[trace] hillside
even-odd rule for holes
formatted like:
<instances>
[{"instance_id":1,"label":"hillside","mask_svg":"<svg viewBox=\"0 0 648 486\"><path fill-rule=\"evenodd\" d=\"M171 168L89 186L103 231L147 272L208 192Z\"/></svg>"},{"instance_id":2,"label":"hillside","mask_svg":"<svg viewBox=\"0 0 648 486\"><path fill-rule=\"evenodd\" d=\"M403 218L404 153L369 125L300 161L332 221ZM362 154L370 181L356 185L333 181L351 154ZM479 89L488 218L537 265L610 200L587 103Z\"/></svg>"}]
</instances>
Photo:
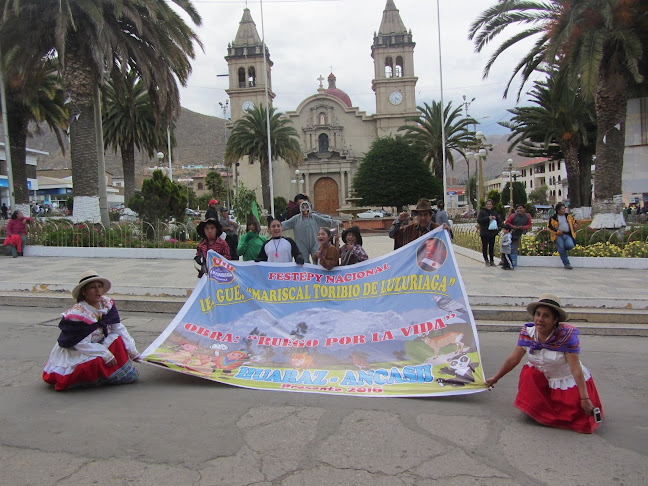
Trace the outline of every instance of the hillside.
<instances>
[{"instance_id":1,"label":"hillside","mask_svg":"<svg viewBox=\"0 0 648 486\"><path fill-rule=\"evenodd\" d=\"M176 127L175 133L177 144L173 151L172 158L174 167L192 164L212 165L223 161L225 146L225 121L220 118L199 114L187 109L183 108ZM38 164L38 169L56 169L70 167L69 145L65 147L65 156L59 147L55 136L48 130L43 130L43 133L28 140L28 148L49 152L49 156L40 157ZM116 177L122 177L121 155L110 150L106 154L106 170ZM137 174L141 177L148 171L148 167L157 165L157 158L149 159L145 154L136 152ZM158 149L165 153L166 162L166 146Z\"/></svg>"},{"instance_id":2,"label":"hillside","mask_svg":"<svg viewBox=\"0 0 648 486\"><path fill-rule=\"evenodd\" d=\"M183 108L177 124L175 133L178 145L173 149L173 168L190 165L210 166L223 161L225 146L225 121L220 118L204 115ZM29 148L49 152L49 156L39 157L38 169L57 169L69 167L69 146L66 146L65 157L61 151L54 136L47 129L27 141ZM493 145L493 150L489 152L483 167L485 181L500 174L507 164L507 159L512 158L515 164L526 160L514 154L507 154L507 135L487 135L487 141ZM122 177L121 156L110 150L106 155L106 170L116 177ZM456 156L454 169L449 170L448 177L456 179L458 183L466 182L467 166L462 156ZM157 158L150 159L144 154L136 153L138 185L150 166L158 165ZM471 159L470 164L471 174L475 175L475 164ZM166 146L159 149L165 153L165 166L167 165Z\"/></svg>"}]
</instances>

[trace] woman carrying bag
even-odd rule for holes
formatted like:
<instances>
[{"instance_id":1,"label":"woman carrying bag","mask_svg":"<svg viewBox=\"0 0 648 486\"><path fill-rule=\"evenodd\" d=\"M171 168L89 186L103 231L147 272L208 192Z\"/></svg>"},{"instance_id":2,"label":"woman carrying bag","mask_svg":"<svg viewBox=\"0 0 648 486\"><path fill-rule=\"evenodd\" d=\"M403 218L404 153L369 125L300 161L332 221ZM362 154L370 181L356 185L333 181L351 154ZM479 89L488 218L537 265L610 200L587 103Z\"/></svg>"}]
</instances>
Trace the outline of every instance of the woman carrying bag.
<instances>
[{"instance_id":1,"label":"woman carrying bag","mask_svg":"<svg viewBox=\"0 0 648 486\"><path fill-rule=\"evenodd\" d=\"M494 250L495 240L499 230L500 222L499 216L493 208L493 201L489 198L485 204L485 205L480 211L477 218L477 222L480 228L480 235L482 243L482 252L486 267L495 266L494 257Z\"/></svg>"}]
</instances>

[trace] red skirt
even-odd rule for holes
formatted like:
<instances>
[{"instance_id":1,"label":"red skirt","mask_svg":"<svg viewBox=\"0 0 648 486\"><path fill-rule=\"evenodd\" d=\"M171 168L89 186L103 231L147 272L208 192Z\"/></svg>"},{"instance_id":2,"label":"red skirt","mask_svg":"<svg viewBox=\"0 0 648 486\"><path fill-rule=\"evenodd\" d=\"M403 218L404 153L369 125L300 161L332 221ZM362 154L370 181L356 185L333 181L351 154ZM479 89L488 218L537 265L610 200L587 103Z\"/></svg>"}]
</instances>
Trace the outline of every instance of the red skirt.
<instances>
[{"instance_id":1,"label":"red skirt","mask_svg":"<svg viewBox=\"0 0 648 486\"><path fill-rule=\"evenodd\" d=\"M108 347L109 351L113 354L117 362L115 366L107 366L104 362L103 358L99 357L78 364L71 369L61 372L65 368L54 363L48 361L43 372L44 381L55 386L55 391L61 391L72 387L89 386L97 386L107 384L122 384L131 383L138 379L139 373L131 362L121 336L118 336Z\"/></svg>"},{"instance_id":2,"label":"red skirt","mask_svg":"<svg viewBox=\"0 0 648 486\"><path fill-rule=\"evenodd\" d=\"M591 415L586 415L580 405L580 395L577 385L564 390L550 388L546 376L534 367L525 365L522 369L519 380L518 393L514 405L519 409L541 424L552 427L572 430L581 433L592 433L599 425ZM586 383L588 394L593 405L601 409L603 415L602 405L592 377Z\"/></svg>"}]
</instances>

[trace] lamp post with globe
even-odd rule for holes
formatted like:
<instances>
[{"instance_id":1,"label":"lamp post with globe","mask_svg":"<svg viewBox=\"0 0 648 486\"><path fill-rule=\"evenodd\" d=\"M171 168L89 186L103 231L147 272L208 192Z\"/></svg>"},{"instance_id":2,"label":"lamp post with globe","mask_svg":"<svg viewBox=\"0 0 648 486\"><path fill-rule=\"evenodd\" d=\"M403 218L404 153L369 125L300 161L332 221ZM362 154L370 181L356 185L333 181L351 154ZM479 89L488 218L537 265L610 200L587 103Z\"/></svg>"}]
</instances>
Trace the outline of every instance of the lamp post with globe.
<instances>
[{"instance_id":1,"label":"lamp post with globe","mask_svg":"<svg viewBox=\"0 0 648 486\"><path fill-rule=\"evenodd\" d=\"M515 178L521 174L521 172L513 169L513 162L512 158L507 160L508 166L505 171L502 172L502 176L509 177L509 208L513 208L514 203L513 198L513 182L514 178Z\"/></svg>"}]
</instances>

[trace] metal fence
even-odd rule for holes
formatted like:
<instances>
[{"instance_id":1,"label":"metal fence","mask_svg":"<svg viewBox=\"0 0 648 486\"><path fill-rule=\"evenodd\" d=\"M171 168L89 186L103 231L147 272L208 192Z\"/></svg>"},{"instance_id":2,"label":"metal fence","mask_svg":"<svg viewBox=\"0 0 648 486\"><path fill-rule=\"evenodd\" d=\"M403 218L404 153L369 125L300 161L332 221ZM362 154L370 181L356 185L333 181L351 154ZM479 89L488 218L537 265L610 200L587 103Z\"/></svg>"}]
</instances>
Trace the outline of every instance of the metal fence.
<instances>
[{"instance_id":1,"label":"metal fence","mask_svg":"<svg viewBox=\"0 0 648 486\"><path fill-rule=\"evenodd\" d=\"M171 223L160 221L153 223L143 221L131 222L111 222L107 227L100 223L74 223L66 219L52 219L48 218L38 220L27 226L28 245L83 247L114 247L137 248L192 248L196 246L197 240L196 226L191 222L186 224L180 223Z\"/></svg>"}]
</instances>

